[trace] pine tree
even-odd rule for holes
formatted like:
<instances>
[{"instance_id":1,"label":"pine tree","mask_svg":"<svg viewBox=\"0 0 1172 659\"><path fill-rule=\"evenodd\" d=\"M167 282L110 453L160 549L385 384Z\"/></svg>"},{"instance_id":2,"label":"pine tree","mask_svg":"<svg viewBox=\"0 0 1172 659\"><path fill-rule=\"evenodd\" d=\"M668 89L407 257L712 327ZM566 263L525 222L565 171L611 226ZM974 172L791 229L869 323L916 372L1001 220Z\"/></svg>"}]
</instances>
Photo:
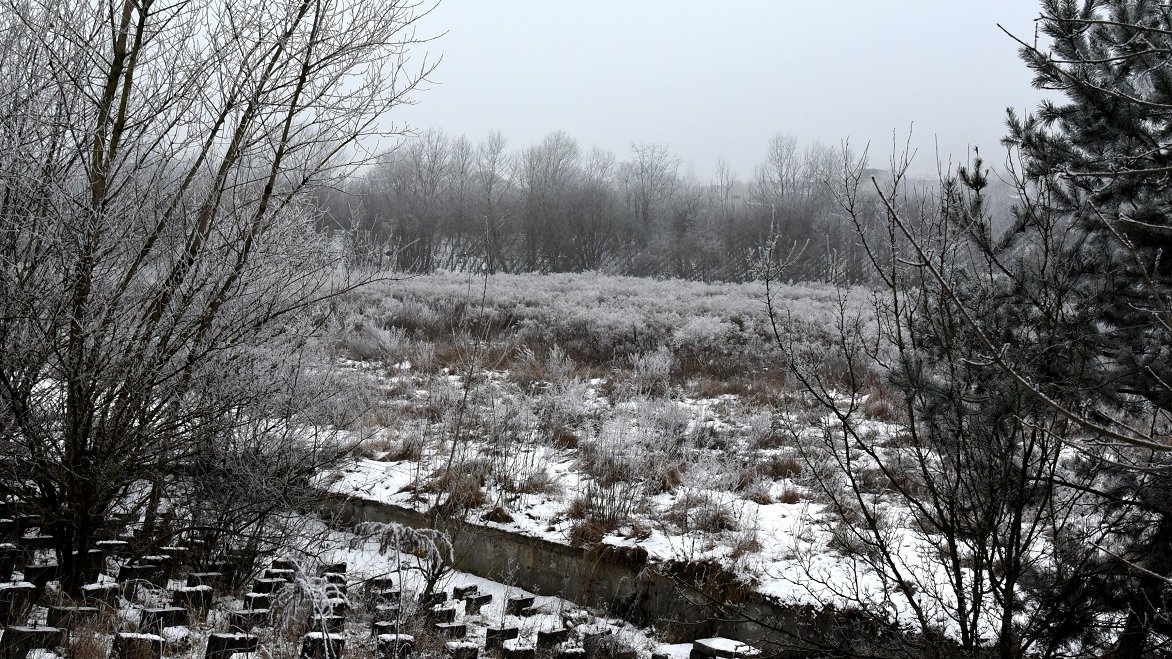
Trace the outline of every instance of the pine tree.
<instances>
[{"instance_id":1,"label":"pine tree","mask_svg":"<svg viewBox=\"0 0 1172 659\"><path fill-rule=\"evenodd\" d=\"M1067 585L1093 574L1094 591L1054 602L1054 619L1084 616L1089 596L1103 612L1117 613L1123 621L1108 656L1136 656L1153 651L1154 636L1168 616L1167 580L1172 574L1172 479L1168 477L1172 401L1172 265L1169 261L1172 233L1172 12L1168 3L1145 0L1044 0L1040 24L1051 49L1022 42L1021 56L1035 72L1035 87L1061 92L1061 99L1044 102L1033 115L1022 117L1010 112L1007 144L1021 154L1023 191L1034 200L1018 207L1016 225L996 249L1002 254L1026 254L1058 264L1048 274L1047 290L1060 292L1063 302L1046 321L1060 339L1050 347L1077 353L1085 359L1059 360L1031 375L1035 395L1076 394L1082 397L1062 406L1097 446L1083 448L1082 470L1103 497L1105 513L1115 524L1100 547L1073 549L1084 558L1094 556ZM1040 310L1045 302L1029 297L1037 288L1021 284L1005 293Z\"/></svg>"},{"instance_id":2,"label":"pine tree","mask_svg":"<svg viewBox=\"0 0 1172 659\"><path fill-rule=\"evenodd\" d=\"M1096 337L1085 337L1104 358L1098 392L1111 395L1117 405L1139 398L1166 411L1172 409L1172 343L1170 339L1169 296L1172 286L1172 182L1172 14L1169 4L1147 0L1045 0L1042 27L1053 43L1051 53L1023 44L1022 56L1036 73L1034 86L1063 92L1064 101L1043 103L1036 114L1020 119L1011 112L1009 144L1021 150L1027 183L1044 186L1049 196L1045 211L1068 216L1070 280L1082 298L1078 312L1101 319ZM1036 214L1020 213L1019 231L1035 228Z\"/></svg>"}]
</instances>

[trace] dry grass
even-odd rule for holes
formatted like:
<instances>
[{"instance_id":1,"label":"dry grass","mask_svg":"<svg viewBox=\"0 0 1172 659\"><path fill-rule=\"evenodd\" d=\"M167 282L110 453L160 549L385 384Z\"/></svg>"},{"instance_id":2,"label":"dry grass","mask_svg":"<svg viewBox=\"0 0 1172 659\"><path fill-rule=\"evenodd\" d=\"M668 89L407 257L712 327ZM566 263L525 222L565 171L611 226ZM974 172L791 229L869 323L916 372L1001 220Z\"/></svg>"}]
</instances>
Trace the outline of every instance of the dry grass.
<instances>
[{"instance_id":1,"label":"dry grass","mask_svg":"<svg viewBox=\"0 0 1172 659\"><path fill-rule=\"evenodd\" d=\"M393 452L398 446L398 442L385 434L379 434L372 437L368 437L363 440L355 447L355 451L363 457L374 459L380 458Z\"/></svg>"},{"instance_id":2,"label":"dry grass","mask_svg":"<svg viewBox=\"0 0 1172 659\"><path fill-rule=\"evenodd\" d=\"M102 607L102 614L95 620L87 621L76 624L69 631L69 652L68 656L72 659L106 659L109 655L111 640L110 636L117 627L118 619L114 611L106 607Z\"/></svg>"},{"instance_id":3,"label":"dry grass","mask_svg":"<svg viewBox=\"0 0 1172 659\"><path fill-rule=\"evenodd\" d=\"M578 434L570 430L563 428L556 428L550 431L550 442L552 446L563 450L576 449L579 445L581 440Z\"/></svg>"},{"instance_id":4,"label":"dry grass","mask_svg":"<svg viewBox=\"0 0 1172 659\"><path fill-rule=\"evenodd\" d=\"M859 492L869 494L878 494L887 491L891 489L891 481L878 466L863 467L854 473L854 486Z\"/></svg>"},{"instance_id":5,"label":"dry grass","mask_svg":"<svg viewBox=\"0 0 1172 659\"><path fill-rule=\"evenodd\" d=\"M802 473L803 461L797 456L786 454L773 454L757 465L757 471L763 477L774 481L797 477Z\"/></svg>"},{"instance_id":6,"label":"dry grass","mask_svg":"<svg viewBox=\"0 0 1172 659\"><path fill-rule=\"evenodd\" d=\"M509 523L513 521L513 517L501 506L497 505L480 517L484 521L498 523Z\"/></svg>"},{"instance_id":7,"label":"dry grass","mask_svg":"<svg viewBox=\"0 0 1172 659\"><path fill-rule=\"evenodd\" d=\"M787 483L783 488L781 493L778 497L777 502L787 504L797 504L809 498L803 490Z\"/></svg>"},{"instance_id":8,"label":"dry grass","mask_svg":"<svg viewBox=\"0 0 1172 659\"><path fill-rule=\"evenodd\" d=\"M684 532L699 531L709 533L739 530L739 524L730 506L722 502L716 501L706 494L696 496L682 496L666 510L663 518Z\"/></svg>"},{"instance_id":9,"label":"dry grass","mask_svg":"<svg viewBox=\"0 0 1172 659\"><path fill-rule=\"evenodd\" d=\"M583 546L597 544L608 533L617 528L616 524L594 516L588 516L574 522L569 529L568 542L574 546Z\"/></svg>"},{"instance_id":10,"label":"dry grass","mask_svg":"<svg viewBox=\"0 0 1172 659\"><path fill-rule=\"evenodd\" d=\"M488 501L483 489L491 472L491 464L485 459L475 459L454 463L451 469L442 469L431 474L428 480L420 486L421 491L435 494L441 501L437 507L437 511L455 515L484 505Z\"/></svg>"},{"instance_id":11,"label":"dry grass","mask_svg":"<svg viewBox=\"0 0 1172 659\"><path fill-rule=\"evenodd\" d=\"M744 488L741 493L744 498L760 505L767 505L773 503L773 498L771 493L769 484L759 481L755 481Z\"/></svg>"},{"instance_id":12,"label":"dry grass","mask_svg":"<svg viewBox=\"0 0 1172 659\"><path fill-rule=\"evenodd\" d=\"M506 489L513 492L523 494L540 494L553 497L562 493L562 486L551 476L547 470L541 468L517 478L514 482L511 478L506 484Z\"/></svg>"},{"instance_id":13,"label":"dry grass","mask_svg":"<svg viewBox=\"0 0 1172 659\"><path fill-rule=\"evenodd\" d=\"M414 434L400 439L394 444L387 447L386 454L382 459L390 462L406 460L418 461L422 458L424 446L424 439L419 435Z\"/></svg>"},{"instance_id":14,"label":"dry grass","mask_svg":"<svg viewBox=\"0 0 1172 659\"><path fill-rule=\"evenodd\" d=\"M899 491L901 495L913 499L921 499L929 494L929 489L919 464L915 463L913 457L904 459L897 459L894 465L889 465L890 481L893 488Z\"/></svg>"},{"instance_id":15,"label":"dry grass","mask_svg":"<svg viewBox=\"0 0 1172 659\"><path fill-rule=\"evenodd\" d=\"M755 529L748 529L737 534L733 540L729 555L729 559L735 562L748 555L759 552L763 549Z\"/></svg>"},{"instance_id":16,"label":"dry grass","mask_svg":"<svg viewBox=\"0 0 1172 659\"><path fill-rule=\"evenodd\" d=\"M784 448L792 444L792 439L788 434L775 430L770 430L752 438L751 447L761 450L774 450Z\"/></svg>"},{"instance_id":17,"label":"dry grass","mask_svg":"<svg viewBox=\"0 0 1172 659\"><path fill-rule=\"evenodd\" d=\"M731 377L724 379L719 379L706 374L702 374L697 377L686 380L686 389L689 395L698 398L715 398L726 395L733 395L741 397L747 397L753 393L753 381L743 377Z\"/></svg>"},{"instance_id":18,"label":"dry grass","mask_svg":"<svg viewBox=\"0 0 1172 659\"><path fill-rule=\"evenodd\" d=\"M899 422L906 419L905 404L895 391L887 387L877 385L868 387L866 400L860 405L860 412L869 418L887 422Z\"/></svg>"},{"instance_id":19,"label":"dry grass","mask_svg":"<svg viewBox=\"0 0 1172 659\"><path fill-rule=\"evenodd\" d=\"M578 496L570 500L566 508L566 513L569 518L579 520L585 519L591 511L591 504L587 497L583 496Z\"/></svg>"}]
</instances>

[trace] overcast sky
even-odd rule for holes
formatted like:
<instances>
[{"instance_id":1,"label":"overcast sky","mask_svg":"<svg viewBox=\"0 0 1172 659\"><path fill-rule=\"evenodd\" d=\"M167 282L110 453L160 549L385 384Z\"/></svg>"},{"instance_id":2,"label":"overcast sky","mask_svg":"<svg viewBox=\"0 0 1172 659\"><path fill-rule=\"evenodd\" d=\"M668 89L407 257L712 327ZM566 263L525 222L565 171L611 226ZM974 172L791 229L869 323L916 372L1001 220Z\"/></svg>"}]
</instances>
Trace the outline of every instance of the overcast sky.
<instances>
[{"instance_id":1,"label":"overcast sky","mask_svg":"<svg viewBox=\"0 0 1172 659\"><path fill-rule=\"evenodd\" d=\"M397 118L419 129L437 128L478 141L493 130L500 130L513 148L534 144L550 131L564 129L587 147L598 145L626 158L632 142L664 143L682 157L684 171L708 180L721 157L744 179L763 158L769 137L779 132L836 145L848 136L853 146L870 142L873 165L886 165L894 130L903 138L912 127L918 173L935 172L936 155L960 157L974 144L990 159L1001 161L1006 106L1030 110L1042 96L1030 86L1030 71L1018 60L1016 45L996 24L1032 41L1038 4L1029 0L607 0L444 0L420 25L420 35L444 33L425 49L444 58L416 105L400 110Z\"/></svg>"}]
</instances>

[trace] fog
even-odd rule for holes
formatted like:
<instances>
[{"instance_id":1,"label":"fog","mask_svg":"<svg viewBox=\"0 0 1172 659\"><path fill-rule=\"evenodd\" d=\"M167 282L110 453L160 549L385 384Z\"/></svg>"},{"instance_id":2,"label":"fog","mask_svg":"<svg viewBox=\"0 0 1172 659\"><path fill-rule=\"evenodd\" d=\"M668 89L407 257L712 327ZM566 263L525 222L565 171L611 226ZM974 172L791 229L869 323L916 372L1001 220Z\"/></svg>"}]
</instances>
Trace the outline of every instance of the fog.
<instances>
[{"instance_id":1,"label":"fog","mask_svg":"<svg viewBox=\"0 0 1172 659\"><path fill-rule=\"evenodd\" d=\"M1034 40L1035 3L1007 0L972 3L928 1L884 2L849 0L819 3L759 0L717 4L692 0L654 0L641 2L516 0L489 3L476 0L446 0L419 23L419 35L436 37L427 47L431 58L443 56L429 90L396 117L418 129L437 128L476 140L497 129L515 146L534 143L549 131L561 129L583 142L626 155L632 142L666 143L683 158L683 172L709 179L721 157L742 177L763 160L767 139L778 132L835 145L847 137L855 147L870 143L874 164L882 167L892 150L893 138L902 147L910 132L916 155L914 173L934 173L938 159L958 158L975 145L993 162L999 162L1006 107L1033 108L1043 93L1031 87L1031 73L1017 57L1017 44L997 24L1025 41Z\"/></svg>"}]
</instances>

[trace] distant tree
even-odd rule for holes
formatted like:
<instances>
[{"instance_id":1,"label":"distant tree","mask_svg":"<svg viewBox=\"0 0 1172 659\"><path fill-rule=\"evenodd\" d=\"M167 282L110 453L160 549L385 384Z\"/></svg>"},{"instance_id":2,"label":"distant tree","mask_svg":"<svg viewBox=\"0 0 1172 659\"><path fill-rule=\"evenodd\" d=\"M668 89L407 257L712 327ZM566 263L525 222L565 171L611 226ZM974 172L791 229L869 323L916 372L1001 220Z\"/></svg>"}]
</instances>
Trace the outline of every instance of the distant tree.
<instances>
[{"instance_id":1,"label":"distant tree","mask_svg":"<svg viewBox=\"0 0 1172 659\"><path fill-rule=\"evenodd\" d=\"M580 145L564 131L556 131L546 136L540 144L529 148L523 154L518 170L523 199L524 265L527 270L562 270L566 252L562 229L565 223L569 190L579 174L581 153Z\"/></svg>"},{"instance_id":2,"label":"distant tree","mask_svg":"<svg viewBox=\"0 0 1172 659\"><path fill-rule=\"evenodd\" d=\"M621 251L620 243L624 234L620 204L615 187L615 157L613 153L596 148L592 151L571 195L567 226L569 257L569 267L574 270L598 270L615 261Z\"/></svg>"},{"instance_id":3,"label":"distant tree","mask_svg":"<svg viewBox=\"0 0 1172 659\"><path fill-rule=\"evenodd\" d=\"M509 269L505 256L507 249L506 240L509 232L506 224L510 211L507 205L509 193L513 190L512 171L512 161L505 152L506 141L500 133L494 132L477 146L475 158L475 171L477 210L483 223L485 268L490 274L500 269Z\"/></svg>"},{"instance_id":4,"label":"distant tree","mask_svg":"<svg viewBox=\"0 0 1172 659\"><path fill-rule=\"evenodd\" d=\"M663 144L632 144L632 157L621 166L630 212L639 226L639 235L644 242L650 239L660 212L678 188L678 169L681 161Z\"/></svg>"}]
</instances>

